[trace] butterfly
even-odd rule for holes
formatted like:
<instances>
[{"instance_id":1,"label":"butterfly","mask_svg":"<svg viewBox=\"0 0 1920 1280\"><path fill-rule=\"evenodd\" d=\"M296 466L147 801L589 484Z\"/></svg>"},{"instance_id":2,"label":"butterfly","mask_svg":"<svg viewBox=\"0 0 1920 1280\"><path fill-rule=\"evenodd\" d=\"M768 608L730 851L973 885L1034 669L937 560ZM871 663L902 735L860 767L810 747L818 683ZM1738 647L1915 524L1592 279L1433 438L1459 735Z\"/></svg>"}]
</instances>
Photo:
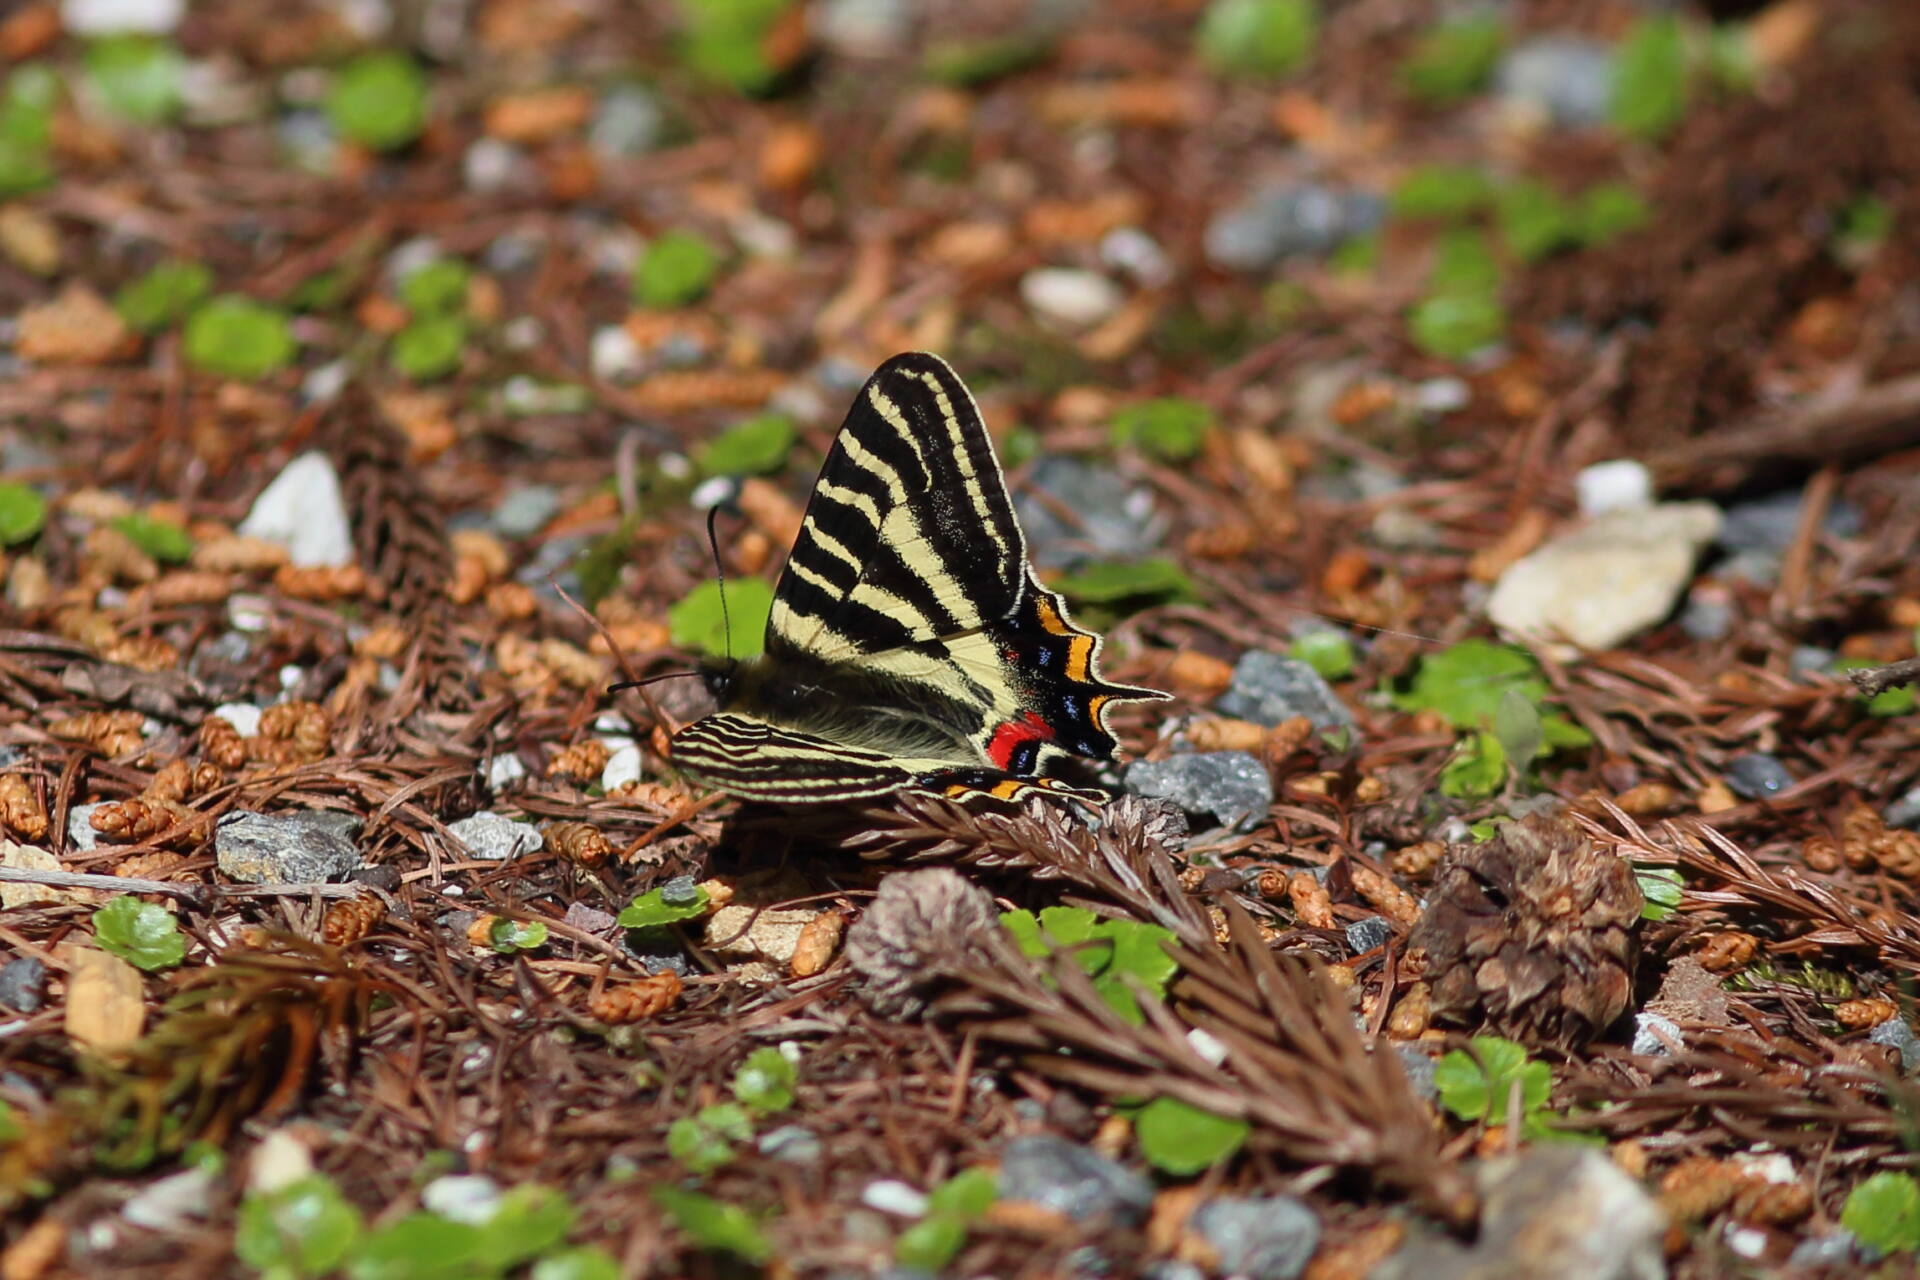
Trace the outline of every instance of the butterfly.
<instances>
[{"instance_id":1,"label":"butterfly","mask_svg":"<svg viewBox=\"0 0 1920 1280\"><path fill-rule=\"evenodd\" d=\"M881 364L857 396L820 471L773 598L761 656L701 664L718 710L683 727L670 741L670 760L689 779L744 798L782 804L818 804L917 792L968 802L1019 802L1031 795L1056 795L1097 803L1109 795L1051 775L1071 755L1107 760L1116 746L1105 717L1117 702L1166 699L1161 691L1109 683L1099 676L1100 637L1075 626L1061 597L1039 585L999 465L973 396L945 362L931 354L907 352Z\"/></svg>"}]
</instances>

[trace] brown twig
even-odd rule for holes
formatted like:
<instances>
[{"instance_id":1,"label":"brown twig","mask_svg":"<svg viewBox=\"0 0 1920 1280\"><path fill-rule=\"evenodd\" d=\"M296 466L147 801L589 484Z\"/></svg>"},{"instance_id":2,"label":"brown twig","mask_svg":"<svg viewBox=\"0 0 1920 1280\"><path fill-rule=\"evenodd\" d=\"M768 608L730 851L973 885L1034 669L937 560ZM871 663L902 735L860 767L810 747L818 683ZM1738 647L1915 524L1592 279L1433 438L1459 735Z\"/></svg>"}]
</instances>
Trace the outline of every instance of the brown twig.
<instances>
[{"instance_id":1,"label":"brown twig","mask_svg":"<svg viewBox=\"0 0 1920 1280\"><path fill-rule=\"evenodd\" d=\"M1873 697L1894 686L1920 683L1920 656L1877 667L1855 669L1847 672L1848 677L1865 696Z\"/></svg>"}]
</instances>

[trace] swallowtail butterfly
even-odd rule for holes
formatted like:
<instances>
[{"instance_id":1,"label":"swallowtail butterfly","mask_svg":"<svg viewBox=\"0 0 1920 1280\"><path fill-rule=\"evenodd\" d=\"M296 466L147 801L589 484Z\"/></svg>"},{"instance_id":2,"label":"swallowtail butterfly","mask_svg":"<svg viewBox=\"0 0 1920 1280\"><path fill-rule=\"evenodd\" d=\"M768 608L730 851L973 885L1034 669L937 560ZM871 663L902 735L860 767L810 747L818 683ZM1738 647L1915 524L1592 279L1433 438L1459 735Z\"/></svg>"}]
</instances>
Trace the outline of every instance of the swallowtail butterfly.
<instances>
[{"instance_id":1,"label":"swallowtail butterfly","mask_svg":"<svg viewBox=\"0 0 1920 1280\"><path fill-rule=\"evenodd\" d=\"M1104 718L1115 701L1165 699L1163 692L1103 682L1098 671L1101 638L1074 626L1061 597L1041 587L1033 572L1002 473L976 405L963 383L939 357L913 352L893 357L872 375L853 404L823 465L774 595L762 656L701 666L719 710L686 726L671 739L671 760L691 779L746 798L784 804L810 804L876 797L907 790L971 801L1015 802L1035 793L1099 802L1108 795L1048 775L1067 754L1107 759L1116 745Z\"/></svg>"}]
</instances>

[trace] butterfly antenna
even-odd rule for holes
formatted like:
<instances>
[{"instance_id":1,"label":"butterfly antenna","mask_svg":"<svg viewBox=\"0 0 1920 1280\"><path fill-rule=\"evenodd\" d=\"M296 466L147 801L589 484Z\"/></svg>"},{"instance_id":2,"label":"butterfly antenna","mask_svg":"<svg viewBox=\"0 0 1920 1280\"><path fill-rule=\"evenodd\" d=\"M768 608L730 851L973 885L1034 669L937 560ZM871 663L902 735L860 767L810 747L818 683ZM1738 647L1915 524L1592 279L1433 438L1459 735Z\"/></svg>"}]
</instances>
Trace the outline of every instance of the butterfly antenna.
<instances>
[{"instance_id":1,"label":"butterfly antenna","mask_svg":"<svg viewBox=\"0 0 1920 1280\"><path fill-rule=\"evenodd\" d=\"M716 524L721 505L717 503L708 510L707 533L719 587L719 596L723 622L723 635L727 656L731 661L731 640L730 617L726 597L724 563L717 544Z\"/></svg>"},{"instance_id":2,"label":"butterfly antenna","mask_svg":"<svg viewBox=\"0 0 1920 1280\"><path fill-rule=\"evenodd\" d=\"M668 679L697 676L702 674L698 671L689 670L660 673L651 676L614 683L606 688L609 694L627 689L646 686Z\"/></svg>"}]
</instances>

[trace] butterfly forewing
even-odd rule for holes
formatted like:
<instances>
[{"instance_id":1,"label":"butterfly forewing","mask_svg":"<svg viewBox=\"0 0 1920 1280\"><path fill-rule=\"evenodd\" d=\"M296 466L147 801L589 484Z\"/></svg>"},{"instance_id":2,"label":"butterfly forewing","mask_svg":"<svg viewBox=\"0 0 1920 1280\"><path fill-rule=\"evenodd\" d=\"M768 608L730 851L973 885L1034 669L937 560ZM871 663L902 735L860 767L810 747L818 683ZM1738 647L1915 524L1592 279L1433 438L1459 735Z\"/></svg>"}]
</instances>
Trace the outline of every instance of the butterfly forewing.
<instances>
[{"instance_id":1,"label":"butterfly forewing","mask_svg":"<svg viewBox=\"0 0 1920 1280\"><path fill-rule=\"evenodd\" d=\"M763 653L728 683L719 712L687 727L673 741L674 762L695 779L749 797L791 804L862 798L910 788L960 799L1017 800L1036 793L1094 799L1102 795L1043 775L1066 753L1106 759L1115 745L1104 718L1112 702L1166 696L1100 680L1099 638L1072 625L1061 598L1039 586L1027 564L1025 546L990 440L969 391L938 357L916 353L893 357L876 372L856 398L821 471L776 591Z\"/></svg>"}]
</instances>

